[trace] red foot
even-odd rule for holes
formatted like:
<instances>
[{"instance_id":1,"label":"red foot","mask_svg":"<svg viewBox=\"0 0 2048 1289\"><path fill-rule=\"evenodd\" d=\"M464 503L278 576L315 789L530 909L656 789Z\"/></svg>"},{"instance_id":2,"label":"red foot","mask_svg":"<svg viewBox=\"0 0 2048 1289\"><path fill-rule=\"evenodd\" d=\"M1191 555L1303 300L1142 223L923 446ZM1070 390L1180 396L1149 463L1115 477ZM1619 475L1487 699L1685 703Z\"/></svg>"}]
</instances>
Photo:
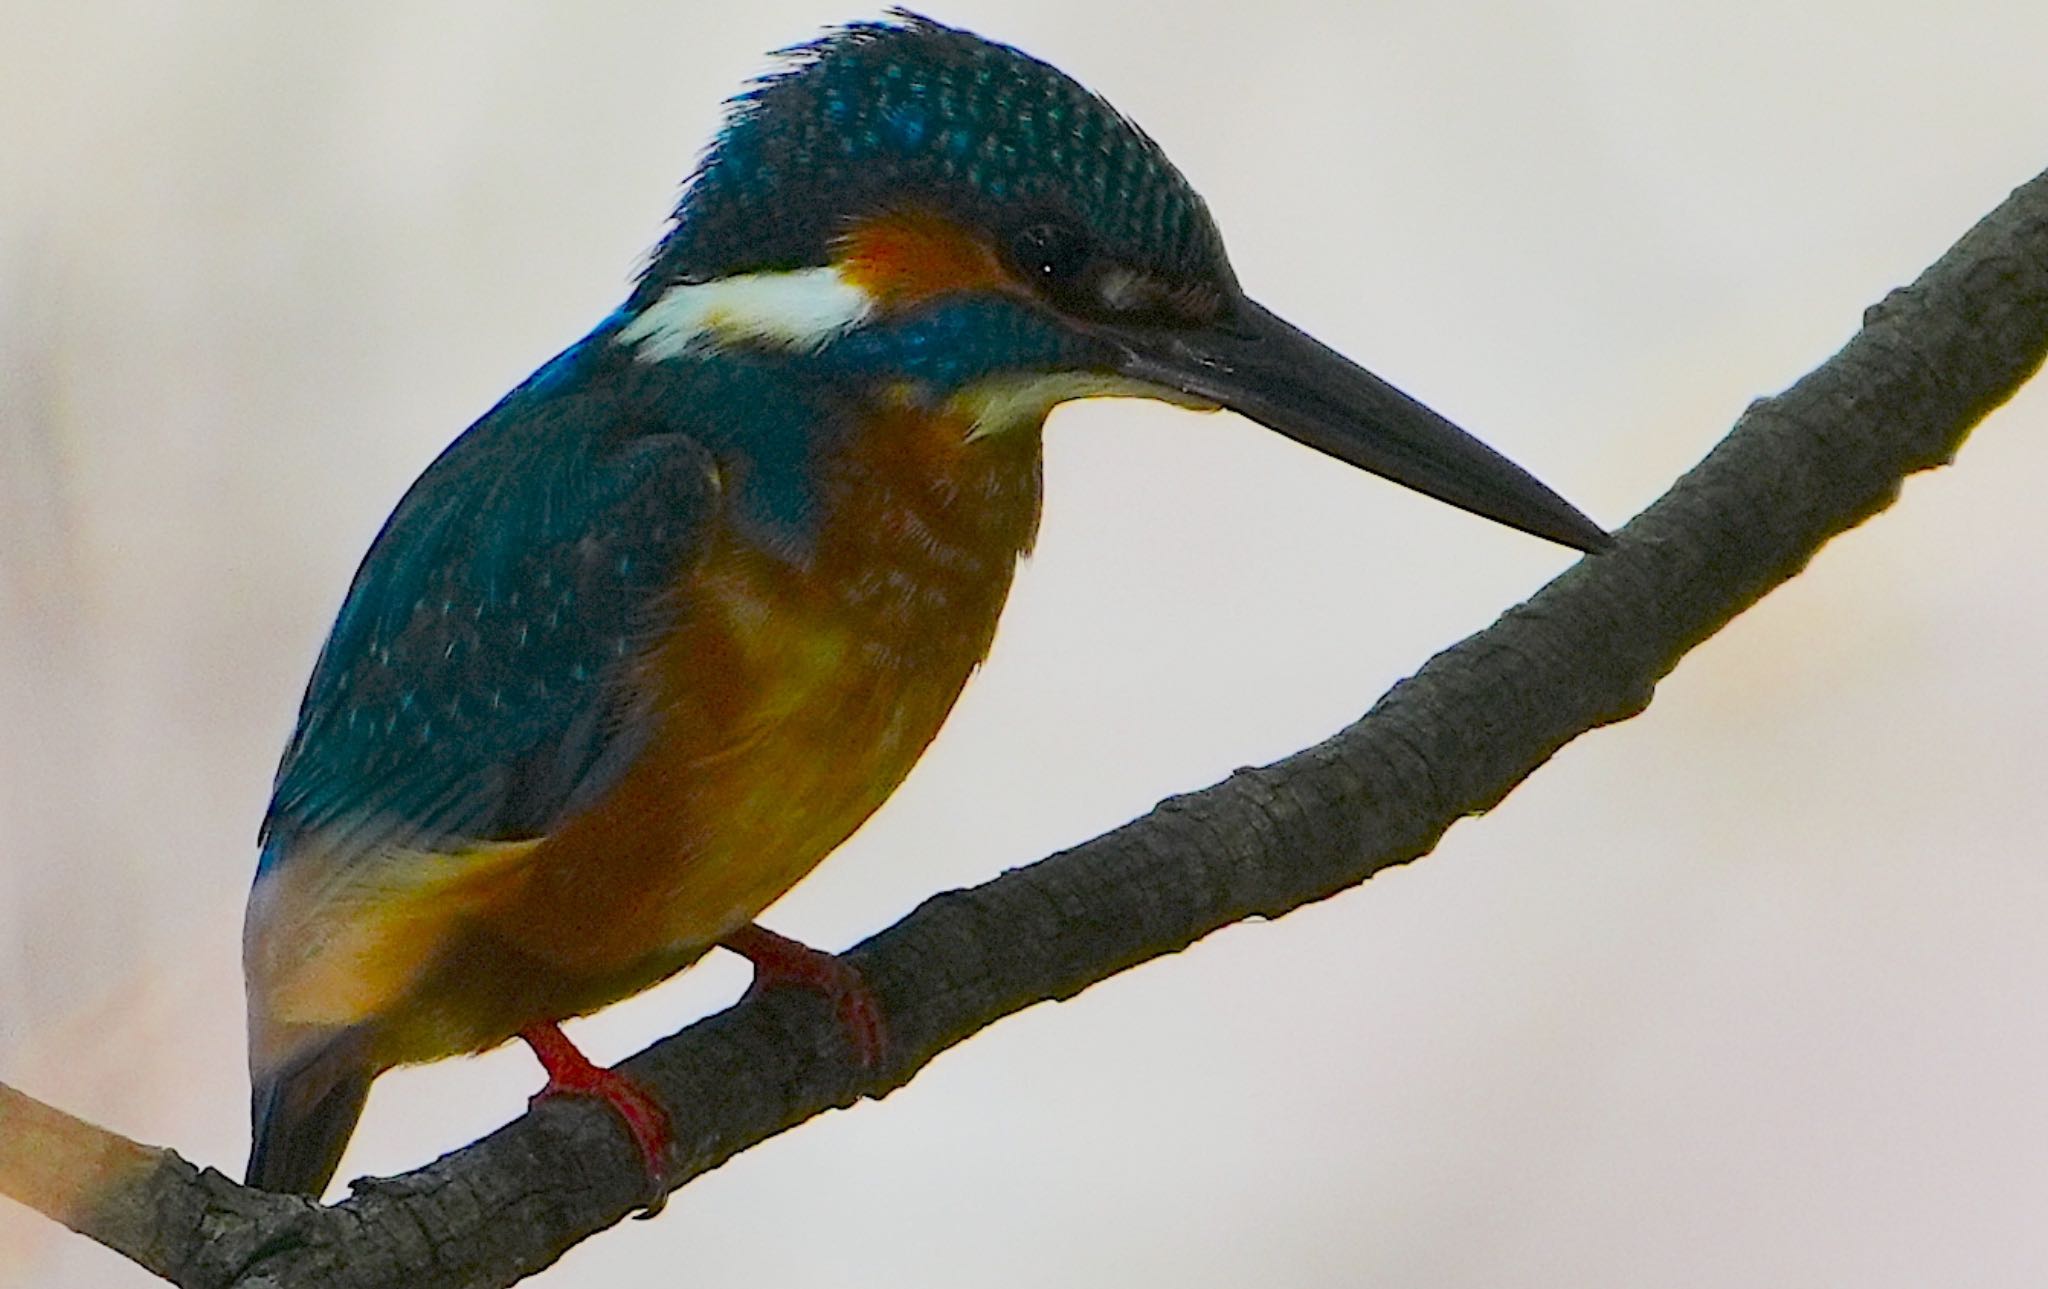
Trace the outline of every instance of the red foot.
<instances>
[{"instance_id":1,"label":"red foot","mask_svg":"<svg viewBox=\"0 0 2048 1289\"><path fill-rule=\"evenodd\" d=\"M859 972L836 956L812 948L751 923L723 939L722 946L751 960L756 970L750 992L787 984L805 987L824 993L833 1005L861 1066L871 1070L879 1064L886 1046L886 1032L878 1004Z\"/></svg>"},{"instance_id":2,"label":"red foot","mask_svg":"<svg viewBox=\"0 0 2048 1289\"><path fill-rule=\"evenodd\" d=\"M640 1217L652 1217L665 1204L668 1161L672 1140L669 1115L645 1087L624 1074L592 1063L570 1041L555 1023L545 1022L522 1029L519 1034L547 1070L548 1084L529 1103L535 1105L555 1096L587 1096L602 1100L619 1116L642 1155L647 1173L650 1197Z\"/></svg>"}]
</instances>

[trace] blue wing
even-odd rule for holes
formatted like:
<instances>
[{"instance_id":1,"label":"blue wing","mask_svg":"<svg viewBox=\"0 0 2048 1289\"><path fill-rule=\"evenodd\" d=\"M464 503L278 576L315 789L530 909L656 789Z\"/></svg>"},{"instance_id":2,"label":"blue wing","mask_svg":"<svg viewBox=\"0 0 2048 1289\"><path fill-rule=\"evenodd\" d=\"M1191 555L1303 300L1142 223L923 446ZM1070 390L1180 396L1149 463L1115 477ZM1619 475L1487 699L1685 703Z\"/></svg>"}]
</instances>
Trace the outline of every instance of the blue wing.
<instances>
[{"instance_id":1,"label":"blue wing","mask_svg":"<svg viewBox=\"0 0 2048 1289\"><path fill-rule=\"evenodd\" d=\"M321 832L324 848L360 853L392 845L438 849L443 841L484 842L538 836L613 784L645 742L651 722L633 670L684 609L678 592L718 502L717 470L708 451L663 412L663 402L620 382L585 378L581 368L605 359L595 336L544 368L457 439L408 491L364 559L310 681L264 825L266 870L307 833Z\"/></svg>"},{"instance_id":2,"label":"blue wing","mask_svg":"<svg viewBox=\"0 0 2048 1289\"><path fill-rule=\"evenodd\" d=\"M632 765L659 721L640 676L649 652L692 610L685 589L715 521L772 559L808 560L819 517L816 464L854 414L833 384L742 356L643 363L613 344L617 315L505 398L450 446L406 494L365 557L311 678L264 824L264 850L245 930L252 1082L252 1182L314 1192L332 1172L380 1060L367 1047L378 1019L400 1003L462 909L461 883L520 855L515 843L544 836L605 793Z\"/></svg>"}]
</instances>

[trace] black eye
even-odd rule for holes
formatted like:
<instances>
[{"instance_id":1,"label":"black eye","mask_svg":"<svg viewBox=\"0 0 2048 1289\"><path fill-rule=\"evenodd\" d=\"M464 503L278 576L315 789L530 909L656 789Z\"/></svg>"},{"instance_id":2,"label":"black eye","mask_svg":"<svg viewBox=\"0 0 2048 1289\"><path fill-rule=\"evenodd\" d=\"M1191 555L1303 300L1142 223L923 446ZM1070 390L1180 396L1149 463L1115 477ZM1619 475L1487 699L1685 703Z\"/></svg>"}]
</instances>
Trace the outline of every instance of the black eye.
<instances>
[{"instance_id":1,"label":"black eye","mask_svg":"<svg viewBox=\"0 0 2048 1289\"><path fill-rule=\"evenodd\" d=\"M1050 221L1039 221L1021 228L1012 236L1011 251L1015 263L1028 279L1043 286L1057 289L1075 284L1091 262L1092 254L1085 235L1071 225Z\"/></svg>"}]
</instances>

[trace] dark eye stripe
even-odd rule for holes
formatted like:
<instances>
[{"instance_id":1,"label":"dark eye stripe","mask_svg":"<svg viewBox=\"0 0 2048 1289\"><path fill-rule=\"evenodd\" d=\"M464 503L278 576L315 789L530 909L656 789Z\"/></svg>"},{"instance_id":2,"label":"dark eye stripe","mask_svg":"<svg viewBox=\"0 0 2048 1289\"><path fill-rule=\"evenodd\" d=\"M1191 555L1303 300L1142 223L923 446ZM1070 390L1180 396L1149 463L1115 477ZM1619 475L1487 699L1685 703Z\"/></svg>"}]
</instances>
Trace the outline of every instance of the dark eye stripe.
<instances>
[{"instance_id":1,"label":"dark eye stripe","mask_svg":"<svg viewBox=\"0 0 2048 1289\"><path fill-rule=\"evenodd\" d=\"M1174 284L1118 262L1098 251L1089 235L1075 224L1055 217L1034 220L1019 227L1009 238L1008 253L1014 271L1058 309L1077 316L1188 326L1213 321L1221 309L1222 292L1205 284Z\"/></svg>"},{"instance_id":2,"label":"dark eye stripe","mask_svg":"<svg viewBox=\"0 0 2048 1289\"><path fill-rule=\"evenodd\" d=\"M1085 234L1071 225L1051 220L1042 220L1025 225L1011 237L1011 254L1014 263L1028 281L1052 289L1065 289L1078 282L1094 258L1094 253Z\"/></svg>"}]
</instances>

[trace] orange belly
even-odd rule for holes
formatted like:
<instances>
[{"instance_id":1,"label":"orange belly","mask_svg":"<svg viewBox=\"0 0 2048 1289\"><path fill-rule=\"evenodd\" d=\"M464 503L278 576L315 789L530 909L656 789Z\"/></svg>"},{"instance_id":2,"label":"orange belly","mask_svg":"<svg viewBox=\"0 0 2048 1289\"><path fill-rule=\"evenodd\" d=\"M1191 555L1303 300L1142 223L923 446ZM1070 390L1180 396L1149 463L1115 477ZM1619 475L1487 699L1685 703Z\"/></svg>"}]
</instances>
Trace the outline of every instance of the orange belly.
<instances>
[{"instance_id":1,"label":"orange belly","mask_svg":"<svg viewBox=\"0 0 2048 1289\"><path fill-rule=\"evenodd\" d=\"M692 954L746 924L845 840L896 789L936 733L985 649L1000 601L978 607L983 643L963 639L948 656L925 655L914 668L874 637L775 588L774 569L749 570L743 553L719 552L692 589L702 606L662 654L660 684L668 693L663 729L615 792L536 849L523 887L493 910L492 925L506 941L577 976L624 971L650 954Z\"/></svg>"},{"instance_id":2,"label":"orange belly","mask_svg":"<svg viewBox=\"0 0 2048 1289\"><path fill-rule=\"evenodd\" d=\"M765 554L728 530L717 534L681 589L682 624L649 661L643 681L659 714L658 733L612 793L537 845L465 923L404 1003L387 1013L383 1056L393 1064L491 1046L532 1021L581 1014L633 993L689 964L788 890L864 822L901 782L934 736L989 645L1018 560L1035 535L1039 504L1038 434L1031 430L970 443L957 422L903 415L864 434L830 475L820 539L811 559L799 565Z\"/></svg>"}]
</instances>

